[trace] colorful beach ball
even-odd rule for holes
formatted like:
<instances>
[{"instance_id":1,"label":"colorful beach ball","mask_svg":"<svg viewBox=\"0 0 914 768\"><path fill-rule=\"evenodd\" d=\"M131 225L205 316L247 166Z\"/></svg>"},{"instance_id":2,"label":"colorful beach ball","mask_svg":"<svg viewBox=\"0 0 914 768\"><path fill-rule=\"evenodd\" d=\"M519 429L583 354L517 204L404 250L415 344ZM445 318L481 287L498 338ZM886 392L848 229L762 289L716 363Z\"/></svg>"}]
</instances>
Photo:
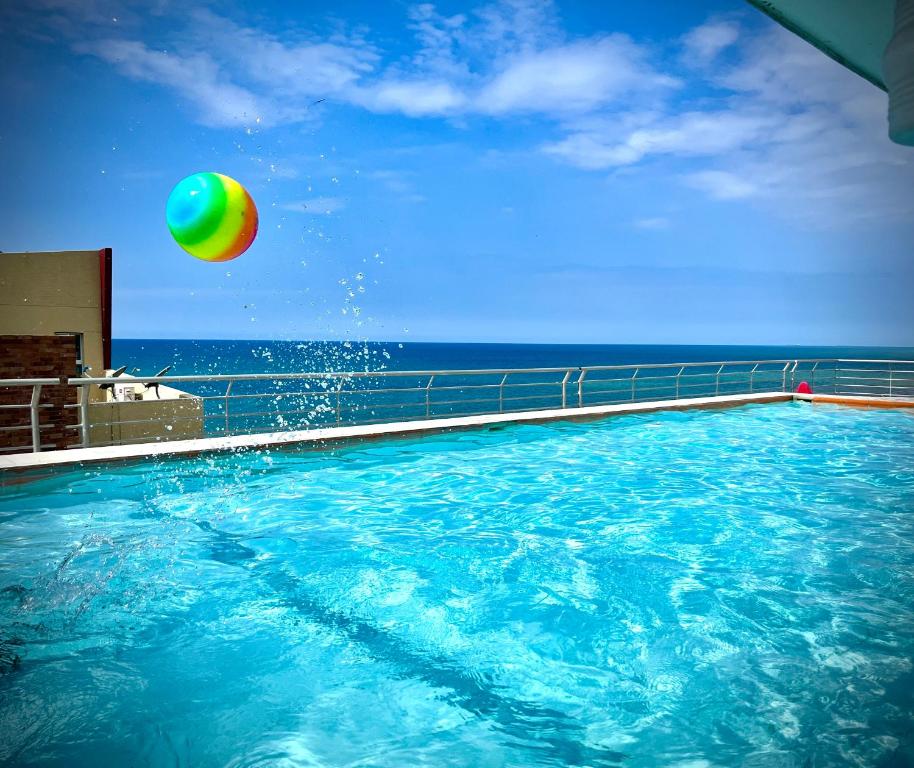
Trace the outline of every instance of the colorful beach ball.
<instances>
[{"instance_id":1,"label":"colorful beach ball","mask_svg":"<svg viewBox=\"0 0 914 768\"><path fill-rule=\"evenodd\" d=\"M166 215L168 227L177 243L186 251L198 259L213 262L223 262L236 258L246 251L256 237L258 226L258 213L253 200L244 187L234 179L219 173L202 172L186 177L175 186L167 200Z\"/></svg>"}]
</instances>

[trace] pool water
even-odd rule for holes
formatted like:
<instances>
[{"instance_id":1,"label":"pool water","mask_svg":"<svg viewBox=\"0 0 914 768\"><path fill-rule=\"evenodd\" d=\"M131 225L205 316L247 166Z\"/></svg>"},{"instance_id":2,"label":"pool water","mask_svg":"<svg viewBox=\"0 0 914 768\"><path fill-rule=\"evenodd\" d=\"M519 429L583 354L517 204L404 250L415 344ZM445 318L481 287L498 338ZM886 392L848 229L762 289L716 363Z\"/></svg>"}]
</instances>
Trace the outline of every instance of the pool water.
<instances>
[{"instance_id":1,"label":"pool water","mask_svg":"<svg viewBox=\"0 0 914 768\"><path fill-rule=\"evenodd\" d=\"M779 403L738 409L629 416L585 424L530 425L344 448L329 453L277 452L83 469L0 489L0 763L25 766L734 766L914 765L914 415Z\"/></svg>"}]
</instances>

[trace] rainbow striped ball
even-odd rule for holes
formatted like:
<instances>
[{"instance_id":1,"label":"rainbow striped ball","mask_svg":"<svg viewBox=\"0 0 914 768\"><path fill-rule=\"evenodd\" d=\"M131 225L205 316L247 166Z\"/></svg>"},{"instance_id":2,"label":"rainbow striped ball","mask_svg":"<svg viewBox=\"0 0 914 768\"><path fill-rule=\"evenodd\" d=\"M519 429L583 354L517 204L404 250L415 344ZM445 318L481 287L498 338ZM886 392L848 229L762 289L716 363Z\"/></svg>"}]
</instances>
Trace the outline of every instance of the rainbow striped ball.
<instances>
[{"instance_id":1,"label":"rainbow striped ball","mask_svg":"<svg viewBox=\"0 0 914 768\"><path fill-rule=\"evenodd\" d=\"M256 237L258 226L258 214L254 201L242 185L230 177L218 173L202 172L186 177L175 186L167 200L166 215L168 227L176 242L186 251L198 259L211 262L223 262L236 258L246 251Z\"/></svg>"}]
</instances>

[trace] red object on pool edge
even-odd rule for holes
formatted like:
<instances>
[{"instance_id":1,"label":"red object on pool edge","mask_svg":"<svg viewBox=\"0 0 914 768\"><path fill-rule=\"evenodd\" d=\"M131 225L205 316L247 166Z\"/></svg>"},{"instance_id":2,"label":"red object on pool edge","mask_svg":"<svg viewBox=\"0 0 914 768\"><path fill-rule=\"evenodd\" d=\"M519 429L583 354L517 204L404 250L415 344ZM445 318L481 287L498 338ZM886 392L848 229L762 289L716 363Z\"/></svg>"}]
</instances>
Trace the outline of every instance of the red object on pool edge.
<instances>
[{"instance_id":1,"label":"red object on pool edge","mask_svg":"<svg viewBox=\"0 0 914 768\"><path fill-rule=\"evenodd\" d=\"M811 394L812 392L810 385L806 381L802 381L797 388L797 393L806 394Z\"/></svg>"}]
</instances>

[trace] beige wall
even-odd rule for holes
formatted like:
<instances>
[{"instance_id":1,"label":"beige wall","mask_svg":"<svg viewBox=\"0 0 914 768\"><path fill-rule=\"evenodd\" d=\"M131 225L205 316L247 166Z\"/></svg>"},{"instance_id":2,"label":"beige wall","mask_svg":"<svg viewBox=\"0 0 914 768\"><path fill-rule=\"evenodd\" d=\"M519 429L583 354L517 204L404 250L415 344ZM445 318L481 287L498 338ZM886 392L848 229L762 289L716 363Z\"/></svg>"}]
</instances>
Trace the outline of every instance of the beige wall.
<instances>
[{"instance_id":1,"label":"beige wall","mask_svg":"<svg viewBox=\"0 0 914 768\"><path fill-rule=\"evenodd\" d=\"M106 401L89 404L90 445L127 444L137 442L198 438L203 436L203 399L162 384L156 392L146 387L142 380L126 374L118 378L125 385L135 388L142 399L133 401L115 400L115 390L110 389L103 392Z\"/></svg>"},{"instance_id":2,"label":"beige wall","mask_svg":"<svg viewBox=\"0 0 914 768\"><path fill-rule=\"evenodd\" d=\"M33 335L51 335L57 332L77 332L83 334L84 365L91 366L93 375L103 375L104 366L103 351L99 250L79 251L13 253L0 253L0 334Z\"/></svg>"},{"instance_id":3,"label":"beige wall","mask_svg":"<svg viewBox=\"0 0 914 768\"><path fill-rule=\"evenodd\" d=\"M177 399L93 403L89 404L90 446L198 438L203 436L203 401L198 398L188 396Z\"/></svg>"}]
</instances>

